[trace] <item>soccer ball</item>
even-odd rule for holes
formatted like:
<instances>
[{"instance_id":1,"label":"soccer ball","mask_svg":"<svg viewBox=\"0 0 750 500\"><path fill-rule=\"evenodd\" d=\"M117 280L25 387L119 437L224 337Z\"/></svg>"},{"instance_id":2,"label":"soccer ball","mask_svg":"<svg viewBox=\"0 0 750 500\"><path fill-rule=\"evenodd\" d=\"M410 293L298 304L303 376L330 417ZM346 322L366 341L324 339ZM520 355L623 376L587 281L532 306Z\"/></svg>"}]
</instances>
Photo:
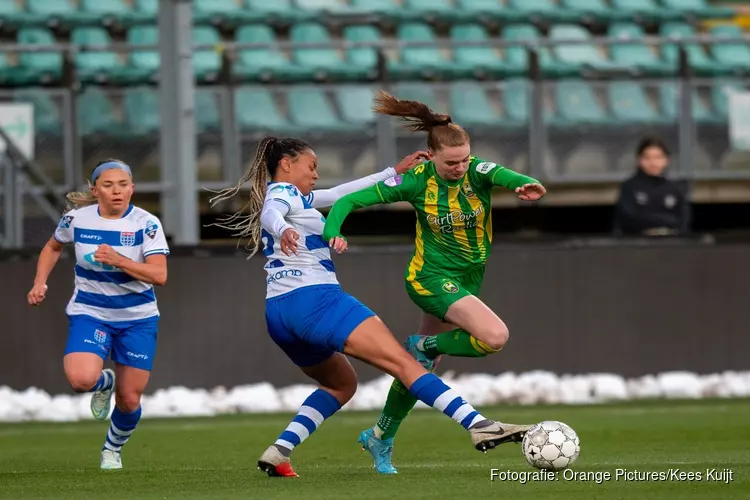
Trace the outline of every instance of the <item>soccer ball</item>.
<instances>
[{"instance_id":1,"label":"soccer ball","mask_svg":"<svg viewBox=\"0 0 750 500\"><path fill-rule=\"evenodd\" d=\"M522 451L527 462L532 466L539 469L547 469L557 471L565 469L575 462L580 452L580 441L575 431L569 426L564 423L556 421L544 421L532 426L525 435L522 442Z\"/></svg>"}]
</instances>

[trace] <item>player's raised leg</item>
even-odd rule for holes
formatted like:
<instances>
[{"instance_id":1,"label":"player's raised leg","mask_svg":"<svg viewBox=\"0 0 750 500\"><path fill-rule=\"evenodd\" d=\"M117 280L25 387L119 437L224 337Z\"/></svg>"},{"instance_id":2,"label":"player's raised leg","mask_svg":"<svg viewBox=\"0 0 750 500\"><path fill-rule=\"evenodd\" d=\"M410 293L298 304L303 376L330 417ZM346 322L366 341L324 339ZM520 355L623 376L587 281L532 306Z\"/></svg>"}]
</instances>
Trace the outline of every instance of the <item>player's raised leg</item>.
<instances>
[{"instance_id":1,"label":"player's raised leg","mask_svg":"<svg viewBox=\"0 0 750 500\"><path fill-rule=\"evenodd\" d=\"M149 381L156 347L158 317L123 325L113 343L112 359L115 363L116 384L115 389L115 408L112 413L110 425L101 454L100 468L107 470L122 468L121 450L131 437L142 415L141 399Z\"/></svg>"},{"instance_id":2,"label":"player's raised leg","mask_svg":"<svg viewBox=\"0 0 750 500\"><path fill-rule=\"evenodd\" d=\"M434 407L453 419L469 431L475 448L482 451L493 448L499 444L510 441L520 441L526 429L520 429L495 422L485 418L438 377L428 372L407 353L379 318L370 317L359 325L348 338L345 345L345 353L368 363L402 381L412 395L429 406Z\"/></svg>"},{"instance_id":3,"label":"player's raised leg","mask_svg":"<svg viewBox=\"0 0 750 500\"><path fill-rule=\"evenodd\" d=\"M326 359L311 366L301 366L302 372L318 382L320 388L313 392L303 403L296 415L272 446L265 451L258 461L258 467L270 476L289 477L296 477L297 474L292 467L290 459L293 450L318 429L323 422L330 417L349 401L356 391L357 383L356 373L346 357L342 354L329 351ZM315 346L307 345L308 353L303 356L310 360L310 355L317 356ZM301 357L292 358L297 364Z\"/></svg>"},{"instance_id":4,"label":"player's raised leg","mask_svg":"<svg viewBox=\"0 0 750 500\"><path fill-rule=\"evenodd\" d=\"M111 329L102 322L86 316L70 316L69 321L69 333L63 361L65 374L73 390L80 393L92 392L92 396L90 405L93 416L99 420L104 420L108 417L111 407L112 394L115 384L115 373L110 369L103 369L104 360L109 354L112 342Z\"/></svg>"}]
</instances>

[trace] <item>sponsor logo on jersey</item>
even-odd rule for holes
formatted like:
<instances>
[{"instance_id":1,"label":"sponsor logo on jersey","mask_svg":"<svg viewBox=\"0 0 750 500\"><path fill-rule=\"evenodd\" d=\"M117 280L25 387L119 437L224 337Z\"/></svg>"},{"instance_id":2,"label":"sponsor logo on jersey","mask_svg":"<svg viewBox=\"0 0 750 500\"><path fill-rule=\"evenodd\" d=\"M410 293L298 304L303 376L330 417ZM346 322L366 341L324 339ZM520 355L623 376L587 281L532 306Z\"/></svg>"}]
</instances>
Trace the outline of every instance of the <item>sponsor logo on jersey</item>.
<instances>
[{"instance_id":1,"label":"sponsor logo on jersey","mask_svg":"<svg viewBox=\"0 0 750 500\"><path fill-rule=\"evenodd\" d=\"M490 162L482 162L477 165L476 170L479 173L486 174L488 173L492 170L497 167L497 164Z\"/></svg>"},{"instance_id":2,"label":"sponsor logo on jersey","mask_svg":"<svg viewBox=\"0 0 750 500\"><path fill-rule=\"evenodd\" d=\"M147 354L135 353L128 351L127 354L128 357L136 359L148 360L149 356Z\"/></svg>"},{"instance_id":3,"label":"sponsor logo on jersey","mask_svg":"<svg viewBox=\"0 0 750 500\"><path fill-rule=\"evenodd\" d=\"M63 216L60 221L58 225L59 229L66 229L70 228L71 223L74 218L74 216Z\"/></svg>"},{"instance_id":4,"label":"sponsor logo on jersey","mask_svg":"<svg viewBox=\"0 0 750 500\"><path fill-rule=\"evenodd\" d=\"M299 194L297 188L291 185L277 185L272 188L270 192L273 193L278 193L286 191L288 192L290 196L296 196Z\"/></svg>"},{"instance_id":5,"label":"sponsor logo on jersey","mask_svg":"<svg viewBox=\"0 0 750 500\"><path fill-rule=\"evenodd\" d=\"M477 217L484 212L484 207L480 205L477 209L471 212L454 211L442 216L431 214L427 215L426 219L429 224L434 227L443 234L449 234L454 232L454 225L459 229L469 229L477 227Z\"/></svg>"},{"instance_id":6,"label":"sponsor logo on jersey","mask_svg":"<svg viewBox=\"0 0 750 500\"><path fill-rule=\"evenodd\" d=\"M114 271L116 268L113 266L98 262L95 259L95 252L84 255L84 260L88 262L94 266L101 268L108 271Z\"/></svg>"},{"instance_id":7,"label":"sponsor logo on jersey","mask_svg":"<svg viewBox=\"0 0 750 500\"><path fill-rule=\"evenodd\" d=\"M298 270L294 269L288 269L286 270L282 270L272 273L267 276L267 285L277 281L284 279L288 277L299 277L305 274Z\"/></svg>"},{"instance_id":8,"label":"sponsor logo on jersey","mask_svg":"<svg viewBox=\"0 0 750 500\"><path fill-rule=\"evenodd\" d=\"M79 237L83 240L100 241L104 239L99 235L86 233L82 233Z\"/></svg>"},{"instance_id":9,"label":"sponsor logo on jersey","mask_svg":"<svg viewBox=\"0 0 750 500\"><path fill-rule=\"evenodd\" d=\"M136 238L135 236L135 232L121 232L120 235L120 244L123 246L133 246L135 243Z\"/></svg>"},{"instance_id":10,"label":"sponsor logo on jersey","mask_svg":"<svg viewBox=\"0 0 750 500\"><path fill-rule=\"evenodd\" d=\"M447 281L443 283L442 288L445 292L450 293L455 293L459 291L459 289L457 285L451 281Z\"/></svg>"},{"instance_id":11,"label":"sponsor logo on jersey","mask_svg":"<svg viewBox=\"0 0 750 500\"><path fill-rule=\"evenodd\" d=\"M391 187L395 187L399 185L403 182L403 178L400 174L390 178L384 181L384 185Z\"/></svg>"},{"instance_id":12,"label":"sponsor logo on jersey","mask_svg":"<svg viewBox=\"0 0 750 500\"><path fill-rule=\"evenodd\" d=\"M147 223L145 230L145 233L149 238L154 239L158 231L159 227L154 221L150 220Z\"/></svg>"}]
</instances>

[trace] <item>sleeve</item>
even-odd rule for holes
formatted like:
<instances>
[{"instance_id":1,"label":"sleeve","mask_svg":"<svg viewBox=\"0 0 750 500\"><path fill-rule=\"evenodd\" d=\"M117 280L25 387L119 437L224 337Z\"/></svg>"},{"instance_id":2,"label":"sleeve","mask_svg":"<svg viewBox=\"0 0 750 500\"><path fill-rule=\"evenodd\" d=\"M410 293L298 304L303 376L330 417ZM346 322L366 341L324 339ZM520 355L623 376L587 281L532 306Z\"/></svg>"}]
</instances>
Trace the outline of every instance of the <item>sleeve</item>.
<instances>
[{"instance_id":1,"label":"sleeve","mask_svg":"<svg viewBox=\"0 0 750 500\"><path fill-rule=\"evenodd\" d=\"M75 215L73 211L63 214L53 235L56 241L62 244L68 244L73 243L74 237L74 223Z\"/></svg>"},{"instance_id":2,"label":"sleeve","mask_svg":"<svg viewBox=\"0 0 750 500\"><path fill-rule=\"evenodd\" d=\"M541 182L531 177L519 173L492 162L477 159L475 164L472 168L479 184L491 189L494 186L500 186L508 189L513 190L526 184L541 184Z\"/></svg>"},{"instance_id":3,"label":"sleeve","mask_svg":"<svg viewBox=\"0 0 750 500\"><path fill-rule=\"evenodd\" d=\"M272 198L266 200L263 206L260 218L261 226L274 236L281 236L285 230L294 227L285 221L285 217L291 209L290 202L280 199Z\"/></svg>"},{"instance_id":4,"label":"sleeve","mask_svg":"<svg viewBox=\"0 0 750 500\"><path fill-rule=\"evenodd\" d=\"M323 239L327 241L341 235L341 227L348 214L357 209L374 205L392 203L398 201L412 201L419 181L411 170L406 174L392 177L375 185L347 195L335 202L328 215L323 234Z\"/></svg>"},{"instance_id":5,"label":"sleeve","mask_svg":"<svg viewBox=\"0 0 750 500\"><path fill-rule=\"evenodd\" d=\"M337 200L344 196L374 185L397 175L396 171L392 166L382 171L335 187L330 189L312 191L305 199L313 208L320 208L332 206Z\"/></svg>"},{"instance_id":6,"label":"sleeve","mask_svg":"<svg viewBox=\"0 0 750 500\"><path fill-rule=\"evenodd\" d=\"M143 230L144 237L143 248L143 254L144 258L149 256L158 254L165 255L169 255L170 252L166 237L160 220L151 214L147 220Z\"/></svg>"}]
</instances>

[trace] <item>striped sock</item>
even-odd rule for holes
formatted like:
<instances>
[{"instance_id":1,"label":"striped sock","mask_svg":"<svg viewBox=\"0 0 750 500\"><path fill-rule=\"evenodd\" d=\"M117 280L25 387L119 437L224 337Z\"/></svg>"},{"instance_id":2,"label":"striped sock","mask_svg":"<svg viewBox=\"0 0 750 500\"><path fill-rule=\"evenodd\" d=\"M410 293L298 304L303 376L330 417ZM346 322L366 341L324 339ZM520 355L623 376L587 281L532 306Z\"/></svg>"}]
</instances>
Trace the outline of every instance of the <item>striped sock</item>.
<instances>
[{"instance_id":1,"label":"striped sock","mask_svg":"<svg viewBox=\"0 0 750 500\"><path fill-rule=\"evenodd\" d=\"M141 416L142 410L140 406L137 410L131 413L124 413L116 406L112 413L110 426L103 449L119 452L134 431Z\"/></svg>"},{"instance_id":2,"label":"striped sock","mask_svg":"<svg viewBox=\"0 0 750 500\"><path fill-rule=\"evenodd\" d=\"M438 377L431 373L427 373L415 381L411 386L409 390L417 399L434 408L439 410L459 423L467 430L486 419L452 389L448 386Z\"/></svg>"},{"instance_id":3,"label":"striped sock","mask_svg":"<svg viewBox=\"0 0 750 500\"><path fill-rule=\"evenodd\" d=\"M328 418L341 408L341 405L335 397L328 392L321 389L318 389L309 396L303 403L295 417L276 441L274 444L287 457L295 447L299 445L322 424L324 420Z\"/></svg>"},{"instance_id":4,"label":"striped sock","mask_svg":"<svg viewBox=\"0 0 750 500\"><path fill-rule=\"evenodd\" d=\"M113 380L109 372L102 371L99 379L97 382L88 392L95 392L103 390L108 390L112 388Z\"/></svg>"}]
</instances>

